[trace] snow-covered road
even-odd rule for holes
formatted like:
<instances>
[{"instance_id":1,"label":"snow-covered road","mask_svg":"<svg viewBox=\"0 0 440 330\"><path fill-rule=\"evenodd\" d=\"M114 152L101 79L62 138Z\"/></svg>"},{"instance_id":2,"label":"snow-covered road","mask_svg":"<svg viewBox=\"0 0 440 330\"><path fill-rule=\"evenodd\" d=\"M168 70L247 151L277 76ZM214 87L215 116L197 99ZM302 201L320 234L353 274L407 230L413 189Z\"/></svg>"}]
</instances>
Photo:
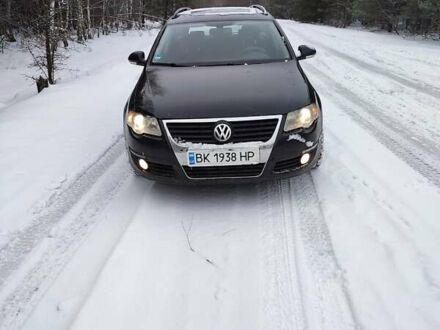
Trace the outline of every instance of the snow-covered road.
<instances>
[{"instance_id":1,"label":"snow-covered road","mask_svg":"<svg viewBox=\"0 0 440 330\"><path fill-rule=\"evenodd\" d=\"M317 47L318 57L303 62L304 69L321 95L325 112L326 154L322 167L312 173L286 181L255 185L200 188L165 186L134 177L128 167L121 130L122 106L140 71L126 62L126 55L133 50L149 48L155 34L112 36L94 42L90 48L92 63L85 63L83 52L70 59L82 67L77 77L65 80L41 94L8 104L0 112L0 329L199 329L375 329L440 329L440 133L440 46L436 43L404 40L396 36L281 21L293 45L308 44ZM26 128L26 135L16 127Z\"/></svg>"}]
</instances>

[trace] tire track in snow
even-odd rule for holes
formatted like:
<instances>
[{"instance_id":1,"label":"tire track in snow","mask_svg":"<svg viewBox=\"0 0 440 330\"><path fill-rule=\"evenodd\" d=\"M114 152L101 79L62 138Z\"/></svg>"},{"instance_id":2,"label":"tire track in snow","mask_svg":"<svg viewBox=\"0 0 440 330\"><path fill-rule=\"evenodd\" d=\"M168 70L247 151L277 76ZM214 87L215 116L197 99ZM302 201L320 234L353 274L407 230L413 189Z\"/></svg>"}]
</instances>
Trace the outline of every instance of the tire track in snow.
<instances>
[{"instance_id":1,"label":"tire track in snow","mask_svg":"<svg viewBox=\"0 0 440 330\"><path fill-rule=\"evenodd\" d=\"M61 220L63 216L69 212L72 208L81 198L98 180L107 170L109 166L123 153L124 145L122 136L118 136L116 140L91 164L77 175L73 181L59 193L49 199L44 207L37 215L32 224L23 230L16 233L0 251L0 289L11 273L18 268L20 264L23 260L42 239L48 235L53 226Z\"/></svg>"},{"instance_id":2,"label":"tire track in snow","mask_svg":"<svg viewBox=\"0 0 440 330\"><path fill-rule=\"evenodd\" d=\"M267 184L264 191L264 199L266 203L263 244L265 253L264 295L266 322L263 329L290 329L337 330L360 329L350 298L346 290L341 270L336 259L333 249L330 236L320 207L311 174L309 173L288 181L275 182Z\"/></svg>"},{"instance_id":3,"label":"tire track in snow","mask_svg":"<svg viewBox=\"0 0 440 330\"><path fill-rule=\"evenodd\" d=\"M293 230L292 235L295 251L298 277L300 278L303 302L308 329L330 329L334 330L355 329L361 328L356 316L354 308L344 282L343 273L337 261L333 248L330 235L321 209L311 174L309 173L280 183L285 212L291 215L291 219L285 219L291 221Z\"/></svg>"},{"instance_id":4,"label":"tire track in snow","mask_svg":"<svg viewBox=\"0 0 440 330\"><path fill-rule=\"evenodd\" d=\"M300 330L307 329L302 300L302 289L298 275L294 245L292 239L291 217L290 208L286 208L281 189L281 186L277 183L268 183L261 189L262 199L265 203L265 213L263 219L263 235L262 239L264 256L263 254L264 266L263 294L265 322L262 329L293 330Z\"/></svg>"},{"instance_id":5,"label":"tire track in snow","mask_svg":"<svg viewBox=\"0 0 440 330\"><path fill-rule=\"evenodd\" d=\"M405 86L415 90L420 93L436 98L440 98L440 89L435 86L428 84L424 82L420 82L416 80L410 80L389 71L385 71L381 68L377 66L367 62L360 60L320 42L315 39L309 37L309 36L297 31L294 27L288 25L287 29L296 34L300 36L305 40L309 40L315 44L331 53L340 58L354 65L362 70L366 70L371 72L377 75L393 80L398 83Z\"/></svg>"},{"instance_id":6,"label":"tire track in snow","mask_svg":"<svg viewBox=\"0 0 440 330\"><path fill-rule=\"evenodd\" d=\"M340 109L356 122L375 136L381 143L402 160L436 186L440 188L440 149L434 144L418 136L411 140L408 139L408 132L402 129L399 124L374 105L363 100L354 93L335 81L325 73L313 66L308 66L306 70L314 76L313 83L318 86L324 96L330 88L333 92L329 98L339 105ZM320 81L325 81L325 86L322 82ZM363 110L368 108L368 112Z\"/></svg>"},{"instance_id":7,"label":"tire track in snow","mask_svg":"<svg viewBox=\"0 0 440 330\"><path fill-rule=\"evenodd\" d=\"M110 163L114 164L99 175L103 180L97 186L97 191L93 193L79 213L46 238L43 245L39 247L37 260L27 267L24 276L11 287L0 291L0 330L6 330L21 327L30 313L66 264L99 219L97 216L112 199L131 172L127 167L126 160L120 155ZM95 184L98 179L91 179ZM104 160L110 160L108 155Z\"/></svg>"}]
</instances>

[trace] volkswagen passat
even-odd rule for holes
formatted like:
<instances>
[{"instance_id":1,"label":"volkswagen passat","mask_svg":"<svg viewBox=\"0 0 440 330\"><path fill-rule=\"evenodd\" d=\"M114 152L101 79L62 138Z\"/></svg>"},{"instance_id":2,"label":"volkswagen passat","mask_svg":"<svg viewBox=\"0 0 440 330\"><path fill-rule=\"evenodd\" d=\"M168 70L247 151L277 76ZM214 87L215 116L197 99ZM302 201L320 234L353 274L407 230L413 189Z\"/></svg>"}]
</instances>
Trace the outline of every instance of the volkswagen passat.
<instances>
[{"instance_id":1,"label":"volkswagen passat","mask_svg":"<svg viewBox=\"0 0 440 330\"><path fill-rule=\"evenodd\" d=\"M261 6L255 5L248 8L233 8L179 9L163 26L147 58L143 52L134 52L129 57L130 62L145 68L125 108L124 115L125 136L130 162L137 174L147 178L165 182L190 183L257 181L276 178L285 178L300 174L318 166L323 152L322 111L319 97L302 70L299 61L313 56L317 52L312 48L299 45L297 56L277 21Z\"/></svg>"}]
</instances>

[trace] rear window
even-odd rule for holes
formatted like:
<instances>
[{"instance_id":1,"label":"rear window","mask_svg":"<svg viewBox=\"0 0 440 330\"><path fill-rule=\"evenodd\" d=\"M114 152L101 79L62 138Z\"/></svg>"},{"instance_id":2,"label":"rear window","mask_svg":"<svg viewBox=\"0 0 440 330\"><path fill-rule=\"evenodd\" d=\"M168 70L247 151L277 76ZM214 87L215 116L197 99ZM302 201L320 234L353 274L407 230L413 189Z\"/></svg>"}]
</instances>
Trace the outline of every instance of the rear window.
<instances>
[{"instance_id":1,"label":"rear window","mask_svg":"<svg viewBox=\"0 0 440 330\"><path fill-rule=\"evenodd\" d=\"M223 22L190 23L169 25L164 32L153 56L152 64L187 65L201 65L248 64L290 60L291 57L283 38L273 21L243 21L235 22L227 21Z\"/></svg>"}]
</instances>

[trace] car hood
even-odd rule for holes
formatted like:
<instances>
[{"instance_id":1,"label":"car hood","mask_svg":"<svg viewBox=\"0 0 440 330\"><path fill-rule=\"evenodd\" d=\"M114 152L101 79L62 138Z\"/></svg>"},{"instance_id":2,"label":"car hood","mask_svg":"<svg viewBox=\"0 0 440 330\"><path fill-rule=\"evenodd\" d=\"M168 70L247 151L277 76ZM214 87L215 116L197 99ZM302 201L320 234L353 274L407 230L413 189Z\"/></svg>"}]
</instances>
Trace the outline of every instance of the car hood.
<instances>
[{"instance_id":1,"label":"car hood","mask_svg":"<svg viewBox=\"0 0 440 330\"><path fill-rule=\"evenodd\" d=\"M281 114L300 108L311 103L309 88L296 63L292 61L290 62L233 66L187 67L162 67L156 66L148 67L143 73L134 92L133 105L136 110L163 119L238 117Z\"/></svg>"}]
</instances>

